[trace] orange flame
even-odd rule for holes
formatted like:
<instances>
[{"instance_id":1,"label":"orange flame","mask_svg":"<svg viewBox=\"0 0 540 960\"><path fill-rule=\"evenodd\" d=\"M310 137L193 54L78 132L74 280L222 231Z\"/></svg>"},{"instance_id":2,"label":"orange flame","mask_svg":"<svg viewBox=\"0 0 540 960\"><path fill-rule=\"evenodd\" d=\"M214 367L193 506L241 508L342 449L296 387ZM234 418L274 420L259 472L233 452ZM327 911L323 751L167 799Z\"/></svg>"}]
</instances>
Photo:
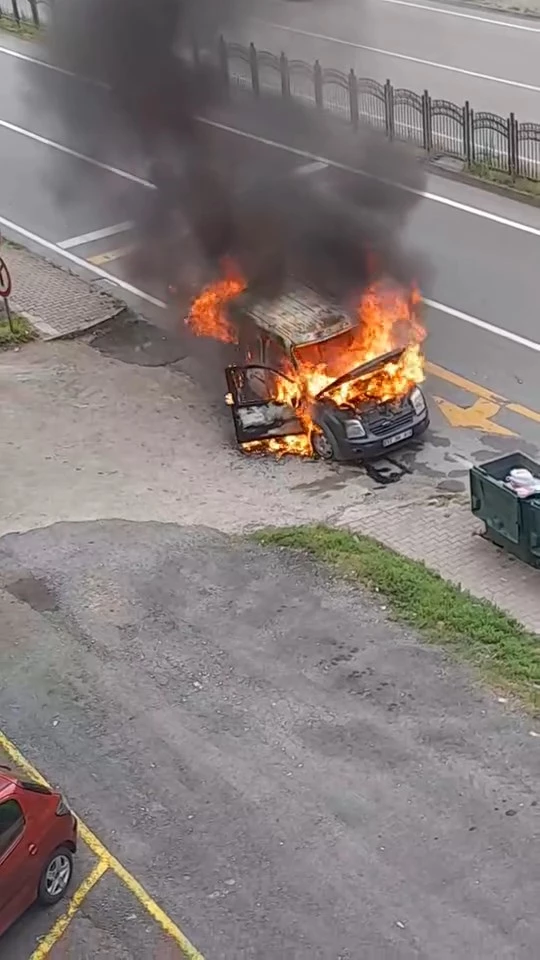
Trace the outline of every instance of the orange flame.
<instances>
[{"instance_id":1,"label":"orange flame","mask_svg":"<svg viewBox=\"0 0 540 960\"><path fill-rule=\"evenodd\" d=\"M404 348L404 352L397 362L386 364L381 370L345 383L330 393L331 399L339 406L367 401L384 402L398 398L424 380L424 359L421 348L425 333L418 316L421 299L418 289L406 292L378 284L370 287L363 295L357 308L358 323L352 330L324 343L297 348L296 355L300 375L308 396L313 397L337 379L358 367L395 350Z\"/></svg>"},{"instance_id":2,"label":"orange flame","mask_svg":"<svg viewBox=\"0 0 540 960\"><path fill-rule=\"evenodd\" d=\"M227 264L225 277L206 287L192 303L186 323L197 336L206 337L232 344L237 343L237 334L227 316L227 304L245 290L247 283Z\"/></svg>"},{"instance_id":3,"label":"orange flame","mask_svg":"<svg viewBox=\"0 0 540 960\"><path fill-rule=\"evenodd\" d=\"M400 398L425 379L422 343L426 335L419 318L421 299L418 289L405 290L377 282L365 291L356 308L358 322L352 329L325 342L298 347L295 351L296 369L293 380L282 379L276 380L276 395L272 401L293 406L305 429L305 434L255 441L242 445L246 452L270 452L279 458L285 454L312 456L311 435L316 428L311 418L310 409L316 396L333 382L358 367L398 349L404 350L399 358L373 373L360 376L337 387L326 395L338 406L382 403ZM237 344L237 335L227 315L227 304L247 288L245 281L229 267L225 277L206 288L193 302L186 322L195 334Z\"/></svg>"}]
</instances>

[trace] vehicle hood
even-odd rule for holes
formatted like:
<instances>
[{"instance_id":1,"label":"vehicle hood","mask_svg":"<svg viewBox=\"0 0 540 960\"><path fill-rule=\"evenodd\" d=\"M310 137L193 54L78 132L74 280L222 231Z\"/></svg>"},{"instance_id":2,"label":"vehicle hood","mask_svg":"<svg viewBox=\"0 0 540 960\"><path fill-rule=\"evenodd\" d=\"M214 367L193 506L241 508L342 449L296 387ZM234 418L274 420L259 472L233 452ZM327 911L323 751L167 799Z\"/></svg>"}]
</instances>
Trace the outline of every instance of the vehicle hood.
<instances>
[{"instance_id":1,"label":"vehicle hood","mask_svg":"<svg viewBox=\"0 0 540 960\"><path fill-rule=\"evenodd\" d=\"M396 363L405 351L405 348L399 348L363 364L355 368L333 381L317 394L315 400L321 400L345 383L352 381L368 374L374 373L381 369L389 363Z\"/></svg>"}]
</instances>

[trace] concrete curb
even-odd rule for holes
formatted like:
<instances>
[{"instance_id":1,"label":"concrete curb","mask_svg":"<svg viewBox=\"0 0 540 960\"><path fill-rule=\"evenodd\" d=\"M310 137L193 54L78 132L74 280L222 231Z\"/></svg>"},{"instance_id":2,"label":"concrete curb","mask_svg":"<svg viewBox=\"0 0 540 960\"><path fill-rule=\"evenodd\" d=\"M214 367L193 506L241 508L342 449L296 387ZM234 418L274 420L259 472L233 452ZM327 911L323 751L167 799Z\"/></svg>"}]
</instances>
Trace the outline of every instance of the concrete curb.
<instances>
[{"instance_id":1,"label":"concrete curb","mask_svg":"<svg viewBox=\"0 0 540 960\"><path fill-rule=\"evenodd\" d=\"M538 9L516 6L511 6L504 3L498 4L492 0L436 0L436 2L442 6L450 6L455 8L463 7L465 10L470 9L500 14L515 18L521 18L525 20L540 20L540 6Z\"/></svg>"},{"instance_id":2,"label":"concrete curb","mask_svg":"<svg viewBox=\"0 0 540 960\"><path fill-rule=\"evenodd\" d=\"M453 170L444 165L444 158L424 158L419 159L426 167L429 173L447 179L466 184L496 195L510 199L516 202L520 202L533 207L540 208L540 194L535 196L522 192L511 187L485 180L470 173L465 170Z\"/></svg>"}]
</instances>

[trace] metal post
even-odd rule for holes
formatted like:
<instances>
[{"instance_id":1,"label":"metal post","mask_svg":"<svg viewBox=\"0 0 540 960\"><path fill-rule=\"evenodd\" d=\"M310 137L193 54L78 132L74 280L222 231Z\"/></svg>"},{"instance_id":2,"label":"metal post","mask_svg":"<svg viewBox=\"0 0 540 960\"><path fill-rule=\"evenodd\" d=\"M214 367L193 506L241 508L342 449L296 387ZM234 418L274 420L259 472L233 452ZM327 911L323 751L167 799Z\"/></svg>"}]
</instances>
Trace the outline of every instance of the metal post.
<instances>
[{"instance_id":1,"label":"metal post","mask_svg":"<svg viewBox=\"0 0 540 960\"><path fill-rule=\"evenodd\" d=\"M32 16L33 21L35 26L38 27L40 26L40 22L39 15L37 0L29 0Z\"/></svg>"},{"instance_id":2,"label":"metal post","mask_svg":"<svg viewBox=\"0 0 540 960\"><path fill-rule=\"evenodd\" d=\"M508 154L509 172L514 181L518 172L518 137L517 124L514 113L511 112L508 121L508 145L509 149Z\"/></svg>"},{"instance_id":3,"label":"metal post","mask_svg":"<svg viewBox=\"0 0 540 960\"><path fill-rule=\"evenodd\" d=\"M423 130L424 150L429 153L432 149L432 134L431 99L427 90L425 90L422 97Z\"/></svg>"},{"instance_id":4,"label":"metal post","mask_svg":"<svg viewBox=\"0 0 540 960\"><path fill-rule=\"evenodd\" d=\"M220 36L218 48L219 66L222 77L227 89L229 88L230 82L228 58L228 51L227 44L223 36Z\"/></svg>"},{"instance_id":5,"label":"metal post","mask_svg":"<svg viewBox=\"0 0 540 960\"><path fill-rule=\"evenodd\" d=\"M4 305L7 318L10 331L13 335L14 331L13 322L11 310L8 297L4 298Z\"/></svg>"},{"instance_id":6,"label":"metal post","mask_svg":"<svg viewBox=\"0 0 540 960\"><path fill-rule=\"evenodd\" d=\"M252 89L255 96L259 97L260 93L259 74L258 54L254 43L252 42L249 47L250 65L251 71Z\"/></svg>"},{"instance_id":7,"label":"metal post","mask_svg":"<svg viewBox=\"0 0 540 960\"><path fill-rule=\"evenodd\" d=\"M316 60L314 66L314 83L315 101L318 108L322 110L324 106L323 93L323 78L322 69L319 60Z\"/></svg>"},{"instance_id":8,"label":"metal post","mask_svg":"<svg viewBox=\"0 0 540 960\"><path fill-rule=\"evenodd\" d=\"M463 139L464 157L467 167L471 167L472 161L471 134L471 113L469 101L467 100L464 105L463 112Z\"/></svg>"},{"instance_id":9,"label":"metal post","mask_svg":"<svg viewBox=\"0 0 540 960\"><path fill-rule=\"evenodd\" d=\"M289 62L283 51L280 56L280 64L281 84L282 96L286 98L290 97L290 77Z\"/></svg>"},{"instance_id":10,"label":"metal post","mask_svg":"<svg viewBox=\"0 0 540 960\"><path fill-rule=\"evenodd\" d=\"M385 118L386 131L387 135L390 139L393 139L395 133L394 114L394 103L393 88L389 79L387 79L384 86Z\"/></svg>"},{"instance_id":11,"label":"metal post","mask_svg":"<svg viewBox=\"0 0 540 960\"><path fill-rule=\"evenodd\" d=\"M356 131L359 126L359 112L357 79L354 70L351 68L348 75L349 95L350 117L351 124Z\"/></svg>"},{"instance_id":12,"label":"metal post","mask_svg":"<svg viewBox=\"0 0 540 960\"><path fill-rule=\"evenodd\" d=\"M20 26L21 22L21 18L17 0L12 0L12 4L13 14L14 18L19 26Z\"/></svg>"}]
</instances>

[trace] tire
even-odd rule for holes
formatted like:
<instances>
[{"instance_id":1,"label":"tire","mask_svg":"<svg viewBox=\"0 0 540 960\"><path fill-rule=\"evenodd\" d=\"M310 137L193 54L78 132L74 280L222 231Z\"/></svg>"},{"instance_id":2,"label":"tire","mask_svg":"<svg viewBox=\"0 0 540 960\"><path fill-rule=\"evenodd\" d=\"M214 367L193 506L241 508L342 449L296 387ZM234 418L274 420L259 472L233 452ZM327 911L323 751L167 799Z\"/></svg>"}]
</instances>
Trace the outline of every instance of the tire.
<instances>
[{"instance_id":1,"label":"tire","mask_svg":"<svg viewBox=\"0 0 540 960\"><path fill-rule=\"evenodd\" d=\"M335 442L331 434L325 428L320 428L312 431L311 438L311 442L314 452L319 459L327 461L337 460L337 456Z\"/></svg>"},{"instance_id":2,"label":"tire","mask_svg":"<svg viewBox=\"0 0 540 960\"><path fill-rule=\"evenodd\" d=\"M70 850L65 847L59 847L49 857L43 869L38 888L38 901L45 906L50 906L55 904L63 898L67 890L73 874L73 856Z\"/></svg>"}]
</instances>

